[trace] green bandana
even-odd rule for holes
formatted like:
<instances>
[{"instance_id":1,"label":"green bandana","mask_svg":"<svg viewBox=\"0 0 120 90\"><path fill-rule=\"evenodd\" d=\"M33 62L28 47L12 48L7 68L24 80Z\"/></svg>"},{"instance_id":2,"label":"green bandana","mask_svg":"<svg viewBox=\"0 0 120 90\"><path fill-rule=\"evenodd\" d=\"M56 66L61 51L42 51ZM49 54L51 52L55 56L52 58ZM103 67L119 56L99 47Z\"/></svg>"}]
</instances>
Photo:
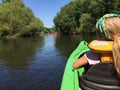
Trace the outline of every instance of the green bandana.
<instances>
[{"instance_id":1,"label":"green bandana","mask_svg":"<svg viewBox=\"0 0 120 90\"><path fill-rule=\"evenodd\" d=\"M96 27L99 31L100 29L100 32L104 34L104 36L108 39L112 39L112 38L109 34L108 36L107 29L105 27L105 19L107 18L116 17L120 17L118 14L105 14L104 16L100 18L96 24Z\"/></svg>"}]
</instances>

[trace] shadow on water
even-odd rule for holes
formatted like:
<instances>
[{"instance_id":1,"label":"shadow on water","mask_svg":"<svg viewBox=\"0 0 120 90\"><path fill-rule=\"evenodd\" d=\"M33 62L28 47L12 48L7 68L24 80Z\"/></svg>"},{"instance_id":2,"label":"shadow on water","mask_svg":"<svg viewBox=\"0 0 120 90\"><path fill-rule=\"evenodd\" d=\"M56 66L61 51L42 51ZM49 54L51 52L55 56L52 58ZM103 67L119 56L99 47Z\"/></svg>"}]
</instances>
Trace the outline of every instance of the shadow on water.
<instances>
[{"instance_id":1,"label":"shadow on water","mask_svg":"<svg viewBox=\"0 0 120 90\"><path fill-rule=\"evenodd\" d=\"M44 38L40 37L38 40L38 36L37 38L21 38L13 40L1 40L0 43L0 63L1 63L0 67L3 68L1 67L6 67L6 68L11 75L13 77L17 77L22 75L28 72L26 71L29 70L29 67L28 67L32 61L32 57L33 59L35 52L36 54L37 49L42 48L42 47L44 44Z\"/></svg>"},{"instance_id":2,"label":"shadow on water","mask_svg":"<svg viewBox=\"0 0 120 90\"><path fill-rule=\"evenodd\" d=\"M84 33L86 34L76 35L64 35L56 38L55 41L55 46L59 51L61 54L61 55L65 56L69 56L71 53L77 46L80 42L80 41L84 40L88 42L92 39L93 39L91 35Z\"/></svg>"},{"instance_id":3,"label":"shadow on water","mask_svg":"<svg viewBox=\"0 0 120 90\"><path fill-rule=\"evenodd\" d=\"M57 38L56 38L55 42L55 46L60 53L65 56L69 56L69 55L75 48L80 41L80 39L78 39L79 35L78 37L73 35L74 36L68 35L63 35L65 36L61 36Z\"/></svg>"}]
</instances>

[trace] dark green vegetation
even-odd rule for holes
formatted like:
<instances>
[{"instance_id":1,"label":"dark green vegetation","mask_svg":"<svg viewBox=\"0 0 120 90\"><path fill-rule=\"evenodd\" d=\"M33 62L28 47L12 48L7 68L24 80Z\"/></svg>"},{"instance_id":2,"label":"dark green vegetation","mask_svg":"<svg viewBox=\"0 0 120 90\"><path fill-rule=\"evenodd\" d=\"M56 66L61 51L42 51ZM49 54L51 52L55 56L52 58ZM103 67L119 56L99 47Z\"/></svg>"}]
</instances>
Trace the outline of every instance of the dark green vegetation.
<instances>
[{"instance_id":1,"label":"dark green vegetation","mask_svg":"<svg viewBox=\"0 0 120 90\"><path fill-rule=\"evenodd\" d=\"M15 38L19 36L25 37L27 36L31 36L38 35L44 32L45 30L44 26L41 20L40 20L36 17L34 15L31 9L30 8L25 6L22 0L2 0L2 3L0 3L0 38Z\"/></svg>"},{"instance_id":2,"label":"dark green vegetation","mask_svg":"<svg viewBox=\"0 0 120 90\"><path fill-rule=\"evenodd\" d=\"M61 8L60 13L59 11L54 19L54 24L56 25L51 28L44 27L44 25L42 21L38 18L34 16L34 14L30 8L25 6L23 2L23 0L2 0L2 3L0 3L0 38L15 38L20 36L25 37L39 35L42 33L55 32L59 32L63 34L80 33L90 33L94 31L95 31L95 25L98 19L102 16L107 13L115 13L120 14L120 5L119 0L73 0Z\"/></svg>"},{"instance_id":3,"label":"dark green vegetation","mask_svg":"<svg viewBox=\"0 0 120 90\"><path fill-rule=\"evenodd\" d=\"M54 19L55 27L58 32L70 34L71 33L79 33L84 32L82 33L86 32L90 33L94 31L95 31L95 25L98 19L102 16L107 13L115 13L120 14L120 5L119 0L72 0L71 2L67 4L63 7L62 7L60 12L58 13L57 14L55 18Z\"/></svg>"}]
</instances>

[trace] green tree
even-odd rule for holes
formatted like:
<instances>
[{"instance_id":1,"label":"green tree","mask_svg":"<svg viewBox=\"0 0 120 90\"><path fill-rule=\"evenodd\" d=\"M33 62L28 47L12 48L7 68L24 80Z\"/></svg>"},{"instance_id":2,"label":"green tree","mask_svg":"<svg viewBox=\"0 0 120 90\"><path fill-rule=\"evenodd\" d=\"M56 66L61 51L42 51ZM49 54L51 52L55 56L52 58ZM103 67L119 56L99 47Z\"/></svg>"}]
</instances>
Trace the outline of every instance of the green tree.
<instances>
[{"instance_id":1,"label":"green tree","mask_svg":"<svg viewBox=\"0 0 120 90\"><path fill-rule=\"evenodd\" d=\"M5 34L6 35L0 35L3 36L7 35L5 36L9 37L8 36L10 37L13 36L17 37L15 36L29 36L38 35L38 33L44 32L44 26L42 22L42 21L35 17L32 11L29 7L25 7L25 6L22 0L3 0L3 2L0 6L0 27L1 25L0 30L1 30L0 32L4 31L4 30L6 26L6 31L10 32L7 34L9 35Z\"/></svg>"},{"instance_id":2,"label":"green tree","mask_svg":"<svg viewBox=\"0 0 120 90\"><path fill-rule=\"evenodd\" d=\"M116 13L120 14L120 7L119 7L120 5L119 0L72 0L72 1L63 7L61 8L60 13L59 11L57 15L54 19L54 22L56 30L58 30L63 33L64 32L69 32L67 33L76 32L93 32L95 29L95 25L98 19L102 16L107 13Z\"/></svg>"},{"instance_id":3,"label":"green tree","mask_svg":"<svg viewBox=\"0 0 120 90\"><path fill-rule=\"evenodd\" d=\"M11 2L11 0L2 0L3 3L7 2Z\"/></svg>"},{"instance_id":4,"label":"green tree","mask_svg":"<svg viewBox=\"0 0 120 90\"><path fill-rule=\"evenodd\" d=\"M62 8L61 7L61 12L57 14L57 15L54 19L54 21L57 31L60 31L62 33L71 33L75 30L77 26L76 24L75 11L74 13L75 9L73 3L74 2L70 2L70 3L66 5Z\"/></svg>"}]
</instances>

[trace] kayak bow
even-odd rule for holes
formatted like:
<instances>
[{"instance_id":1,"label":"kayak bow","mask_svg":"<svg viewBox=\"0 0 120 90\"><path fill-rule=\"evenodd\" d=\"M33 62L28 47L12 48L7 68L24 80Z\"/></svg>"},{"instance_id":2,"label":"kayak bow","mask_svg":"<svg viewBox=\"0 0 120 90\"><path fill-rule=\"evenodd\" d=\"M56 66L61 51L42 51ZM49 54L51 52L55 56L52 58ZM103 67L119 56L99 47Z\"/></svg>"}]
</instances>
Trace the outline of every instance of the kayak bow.
<instances>
[{"instance_id":1,"label":"kayak bow","mask_svg":"<svg viewBox=\"0 0 120 90\"><path fill-rule=\"evenodd\" d=\"M60 90L79 90L79 86L78 73L78 71L81 76L84 71L84 67L82 67L78 69L73 69L72 64L82 55L86 52L89 51L88 44L86 41L81 41L77 47L72 53L68 59L64 72L63 76Z\"/></svg>"}]
</instances>

